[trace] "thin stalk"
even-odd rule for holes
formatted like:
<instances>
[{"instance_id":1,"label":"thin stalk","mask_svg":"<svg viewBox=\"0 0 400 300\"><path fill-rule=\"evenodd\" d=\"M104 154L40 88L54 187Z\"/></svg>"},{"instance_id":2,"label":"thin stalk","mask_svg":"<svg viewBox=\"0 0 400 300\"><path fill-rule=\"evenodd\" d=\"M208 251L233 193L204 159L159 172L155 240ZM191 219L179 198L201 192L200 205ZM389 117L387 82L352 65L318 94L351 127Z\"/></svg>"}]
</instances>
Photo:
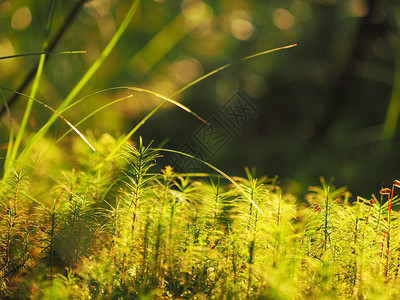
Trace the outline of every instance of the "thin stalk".
<instances>
[{"instance_id":1,"label":"thin stalk","mask_svg":"<svg viewBox=\"0 0 400 300\"><path fill-rule=\"evenodd\" d=\"M396 187L400 187L400 181L398 180L394 180L392 186L391 194L388 206L388 212L387 219L388 223L390 222L392 209L393 197L394 188Z\"/></svg>"},{"instance_id":2,"label":"thin stalk","mask_svg":"<svg viewBox=\"0 0 400 300\"><path fill-rule=\"evenodd\" d=\"M57 198L53 201L53 205L52 210L50 210L44 207L44 210L50 218L50 230L43 229L46 235L47 234L49 239L48 242L50 244L43 249L48 249L50 269L50 278L53 278L54 258L54 246L56 235L56 230L61 221L61 219L57 210L56 207L59 201L63 194L63 192L61 192Z\"/></svg>"},{"instance_id":3,"label":"thin stalk","mask_svg":"<svg viewBox=\"0 0 400 300\"><path fill-rule=\"evenodd\" d=\"M248 246L249 254L248 267L249 265L248 274L247 297L250 298L251 292L252 282L253 272L253 268L255 253L256 242L257 230L258 213L257 209L254 213L253 229L252 236L252 237ZM254 179L251 175L247 168L246 172L247 171L249 179L250 189L250 197L255 203L255 192L257 185L257 179ZM253 219L252 210L252 204L251 204L249 217L250 221Z\"/></svg>"},{"instance_id":4,"label":"thin stalk","mask_svg":"<svg viewBox=\"0 0 400 300\"><path fill-rule=\"evenodd\" d=\"M8 104L4 96L3 90L1 90L1 94L5 109L10 119L10 125L9 123L10 130L8 142L8 145L5 159L5 163L4 165L5 167L12 162L11 157L11 155L13 147L12 148L14 137L14 133L12 123L11 112L9 108Z\"/></svg>"},{"instance_id":5,"label":"thin stalk","mask_svg":"<svg viewBox=\"0 0 400 300\"><path fill-rule=\"evenodd\" d=\"M76 51L68 51L50 52L49 51L35 52L22 54L18 54L9 56L0 56L0 60L5 59L15 58L29 56L35 56L39 55L41 56L47 54L45 55L52 54L83 54L88 53L85 51L78 50ZM7 105L8 107L8 104Z\"/></svg>"},{"instance_id":6,"label":"thin stalk","mask_svg":"<svg viewBox=\"0 0 400 300\"><path fill-rule=\"evenodd\" d=\"M138 170L137 170L135 175L137 176L134 188L134 198L129 206L134 205L132 217L132 241L133 239L134 233L137 216L137 209L139 202L138 204L141 194L141 189L143 182L143 177L144 173L143 166L144 162L143 151L145 151L143 147L142 137L140 140L138 154L138 159L137 166Z\"/></svg>"},{"instance_id":7,"label":"thin stalk","mask_svg":"<svg viewBox=\"0 0 400 300\"><path fill-rule=\"evenodd\" d=\"M217 228L218 208L220 196L220 177L219 175L217 179L217 183L215 186L213 181L211 181L213 188L214 192L214 196L215 200L213 214L213 234L215 235L216 230ZM216 242L217 244L217 241Z\"/></svg>"},{"instance_id":8,"label":"thin stalk","mask_svg":"<svg viewBox=\"0 0 400 300\"><path fill-rule=\"evenodd\" d=\"M53 209L53 210L50 216L51 217L51 221L50 240L49 250L50 260L50 277L53 278L53 273L54 257L53 253L54 245L55 224L56 224L55 215L55 204L54 202Z\"/></svg>"},{"instance_id":9,"label":"thin stalk","mask_svg":"<svg viewBox=\"0 0 400 300\"><path fill-rule=\"evenodd\" d=\"M362 297L363 275L365 251L364 252L365 244L365 233L369 223L369 217L370 217L374 202L375 203L376 202L374 198L372 198L368 201L369 205L368 210L366 213L365 226L361 236L361 244L358 248L356 246L357 252L355 252L355 270L357 274L354 276L356 276L354 285L357 289L357 298L361 299ZM357 260L361 261L359 262L361 263L357 264Z\"/></svg>"},{"instance_id":10,"label":"thin stalk","mask_svg":"<svg viewBox=\"0 0 400 300\"><path fill-rule=\"evenodd\" d=\"M388 198L387 203L389 208L390 197L391 191L389 188L384 188L380 190L381 198L381 203L384 195L387 195ZM380 262L381 264L382 255L383 257L383 252L385 241L388 237L389 233L389 228L388 228L387 228L384 233L382 243L380 257ZM389 211L387 214L387 222L389 222ZM386 264L385 267L385 278L387 273L386 268ZM389 227L389 223L388 226ZM380 265L379 263L379 267ZM390 243L389 244L390 246ZM388 247L388 244L387 245Z\"/></svg>"},{"instance_id":11,"label":"thin stalk","mask_svg":"<svg viewBox=\"0 0 400 300\"><path fill-rule=\"evenodd\" d=\"M329 235L329 231L328 227L329 221L329 186L324 186L324 194L325 206L324 225L324 252L326 252L327 248L328 239Z\"/></svg>"},{"instance_id":12,"label":"thin stalk","mask_svg":"<svg viewBox=\"0 0 400 300\"><path fill-rule=\"evenodd\" d=\"M163 225L165 210L166 202L168 202L168 197L171 181L172 183L172 174L168 171L173 170L167 167L164 174L163 183L163 187L161 203L161 210L159 216L157 228L157 237L156 258L157 266L156 271L156 275L157 283L161 286L163 282L163 256L161 252L162 244L162 237ZM172 240L172 234L171 236L169 231L168 235ZM172 230L172 227L168 228ZM165 249L165 244L164 247Z\"/></svg>"},{"instance_id":13,"label":"thin stalk","mask_svg":"<svg viewBox=\"0 0 400 300\"><path fill-rule=\"evenodd\" d=\"M390 236L391 228L391 215L393 199L394 188L396 187L400 187L400 181L396 180L394 180L391 191L390 199L388 199L388 205L387 222L388 224L386 248L386 256L385 273L385 277L387 281L388 279L389 266L390 258L390 252L391 234Z\"/></svg>"},{"instance_id":14,"label":"thin stalk","mask_svg":"<svg viewBox=\"0 0 400 300\"><path fill-rule=\"evenodd\" d=\"M172 203L171 204L170 211L168 239L168 255L169 267L172 272L173 268L173 261L174 263L173 257L174 249L172 241L173 232L174 224L174 219L176 211L176 202Z\"/></svg>"},{"instance_id":15,"label":"thin stalk","mask_svg":"<svg viewBox=\"0 0 400 300\"><path fill-rule=\"evenodd\" d=\"M280 194L278 194L278 198L279 200L277 210L277 216L276 223L278 230L276 233L276 243L277 241L276 248L276 254L274 258L274 265L276 265L278 261L278 258L281 251L282 233L281 221L282 217L282 195Z\"/></svg>"},{"instance_id":16,"label":"thin stalk","mask_svg":"<svg viewBox=\"0 0 400 300\"><path fill-rule=\"evenodd\" d=\"M141 273L144 276L143 281L146 284L148 280L149 274L148 261L149 241L149 232L150 222L151 222L149 218L147 218L146 221L144 228L143 235L143 243L142 254Z\"/></svg>"},{"instance_id":17,"label":"thin stalk","mask_svg":"<svg viewBox=\"0 0 400 300\"><path fill-rule=\"evenodd\" d=\"M362 276L361 272L362 266L359 266L358 262L358 258L360 254L363 255L362 249L360 245L359 236L358 232L361 230L360 213L360 207L362 202L360 202L360 197L357 197L356 208L355 216L354 237L353 243L354 245L353 249L354 271L352 283L352 292L351 292L353 295L354 289L357 285L358 278ZM363 242L364 234L365 233L362 233L361 238L361 242ZM366 225L368 222L368 215L366 219ZM361 256L360 258L361 263L362 262L362 258Z\"/></svg>"}]
</instances>

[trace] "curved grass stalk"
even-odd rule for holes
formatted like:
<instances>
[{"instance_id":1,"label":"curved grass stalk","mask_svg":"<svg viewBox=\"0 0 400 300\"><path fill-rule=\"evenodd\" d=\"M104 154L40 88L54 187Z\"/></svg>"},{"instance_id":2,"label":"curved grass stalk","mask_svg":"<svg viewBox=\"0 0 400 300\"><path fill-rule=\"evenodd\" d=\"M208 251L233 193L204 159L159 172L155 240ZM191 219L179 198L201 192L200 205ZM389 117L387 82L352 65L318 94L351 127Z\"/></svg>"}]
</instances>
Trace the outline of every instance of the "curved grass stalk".
<instances>
[{"instance_id":1,"label":"curved grass stalk","mask_svg":"<svg viewBox=\"0 0 400 300\"><path fill-rule=\"evenodd\" d=\"M178 151L170 149L162 149L156 148L152 150L158 151L169 152L186 156L190 158L198 161L204 164L212 169L217 172L228 180L237 188L240 193L244 195L247 199L257 210L264 218L266 216L265 215L261 209L259 207L235 180L221 170L209 163L205 161L188 154Z\"/></svg>"},{"instance_id":2,"label":"curved grass stalk","mask_svg":"<svg viewBox=\"0 0 400 300\"><path fill-rule=\"evenodd\" d=\"M88 52L84 51L79 50L75 51L69 51L51 52L46 51L29 53L24 54L20 54L8 56L2 56L1 55L0 60L5 59L15 58L29 56L43 55L54 54L85 54Z\"/></svg>"},{"instance_id":3,"label":"curved grass stalk","mask_svg":"<svg viewBox=\"0 0 400 300\"><path fill-rule=\"evenodd\" d=\"M137 87L115 87L96 92L77 101L72 104L64 109L61 113L62 113L76 105L89 97L93 96L93 95L112 90L125 89L134 91L147 93L151 94L172 104L178 107L191 114L205 124L209 125L210 124L201 117L187 107L176 101L170 98L149 90ZM92 112L84 118L74 125L76 127L82 123L100 111L114 104L119 102L133 97L133 95L128 95L128 96L120 98L104 105ZM106 161L110 160L120 148L119 145L123 145L126 143L130 136L127 138L125 137L118 145L111 154L107 157ZM61 136L55 143L54 146L62 140L71 130L69 130Z\"/></svg>"},{"instance_id":4,"label":"curved grass stalk","mask_svg":"<svg viewBox=\"0 0 400 300\"><path fill-rule=\"evenodd\" d=\"M67 125L79 135L90 148L94 151L96 151L95 149L80 131L69 121L60 113L58 112L53 108L41 101L33 97L24 94L13 90L8 88L2 87L0 85L0 89L1 89L13 92L18 94L29 99L30 100L36 102L40 104L51 111L57 116L67 123ZM18 159L10 158L14 161Z\"/></svg>"},{"instance_id":5,"label":"curved grass stalk","mask_svg":"<svg viewBox=\"0 0 400 300\"><path fill-rule=\"evenodd\" d=\"M116 87L110 89L126 89L134 91L147 93L151 94L172 104L178 107L191 114L202 122L208 125L210 124L197 114L191 110L189 108L174 100L170 97L165 96L153 91L142 88L136 87Z\"/></svg>"},{"instance_id":6,"label":"curved grass stalk","mask_svg":"<svg viewBox=\"0 0 400 300\"><path fill-rule=\"evenodd\" d=\"M132 98L133 96L134 95L129 95L125 97L123 97L108 103L95 110L86 116L77 123L76 122L75 127L79 126L81 124L85 121L90 118L97 113L102 110L114 104L129 98ZM59 138L57 140L50 149L51 148L58 144L61 140L65 138L65 136L73 129L70 129L66 132ZM51 150L49 149L46 153Z\"/></svg>"},{"instance_id":7,"label":"curved grass stalk","mask_svg":"<svg viewBox=\"0 0 400 300\"><path fill-rule=\"evenodd\" d=\"M202 76L186 85L172 95L171 97L173 97L181 93L192 86L209 77L214 74L219 72L233 65L253 58L277 51L291 48L295 47L299 44L295 43L297 44L293 44L286 46L276 48L260 52L245 57L235 61L231 63L229 63L210 72Z\"/></svg>"},{"instance_id":8,"label":"curved grass stalk","mask_svg":"<svg viewBox=\"0 0 400 300\"><path fill-rule=\"evenodd\" d=\"M150 93L166 101L162 103L162 105L166 103L167 102L169 102L177 106L191 114L207 125L209 125L209 123L195 113L185 106L174 100L170 98L154 92L140 88L132 87L128 88L130 89L141 92L145 92ZM112 159L117 151L124 145L126 144L126 143L133 134L142 124L143 123L140 123L135 127L133 133L132 131L122 139L121 140L111 153L106 157L105 161L108 161ZM159 106L156 107L160 107L160 104Z\"/></svg>"}]
</instances>

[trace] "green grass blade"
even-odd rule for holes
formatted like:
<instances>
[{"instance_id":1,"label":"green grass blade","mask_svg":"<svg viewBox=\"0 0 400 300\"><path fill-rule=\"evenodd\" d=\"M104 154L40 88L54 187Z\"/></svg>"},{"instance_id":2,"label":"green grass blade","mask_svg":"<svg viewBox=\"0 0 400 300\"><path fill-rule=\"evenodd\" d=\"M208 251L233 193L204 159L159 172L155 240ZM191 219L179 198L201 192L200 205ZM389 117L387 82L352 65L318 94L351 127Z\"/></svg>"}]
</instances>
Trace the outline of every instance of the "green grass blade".
<instances>
[{"instance_id":1,"label":"green grass blade","mask_svg":"<svg viewBox=\"0 0 400 300\"><path fill-rule=\"evenodd\" d=\"M117 43L128 26L139 7L140 0L134 0L132 4L123 21L118 29L108 44L102 52L98 58L75 86L64 100L57 109L57 111L61 111L69 105L73 100L76 96L96 73L114 48ZM32 145L38 140L46 133L57 118L57 114L53 114L48 121L32 138L30 142L21 153L21 157L29 154Z\"/></svg>"},{"instance_id":2,"label":"green grass blade","mask_svg":"<svg viewBox=\"0 0 400 300\"><path fill-rule=\"evenodd\" d=\"M266 216L265 215L259 207L235 180L231 177L216 167L205 161L188 154L178 151L170 149L162 149L157 148L152 150L163 152L169 152L186 156L190 158L200 162L204 164L212 169L217 172L231 182L240 192L242 194L246 197L249 201L258 211L264 218Z\"/></svg>"},{"instance_id":3,"label":"green grass blade","mask_svg":"<svg viewBox=\"0 0 400 300\"><path fill-rule=\"evenodd\" d=\"M7 102L4 96L3 90L2 92L1 90L1 95L4 106L8 115L10 119L10 132L8 141L8 145L6 154L5 161L3 169L5 169L9 168L9 165L11 161L10 159L12 148L14 136L14 133L12 124L11 113Z\"/></svg>"},{"instance_id":4,"label":"green grass blade","mask_svg":"<svg viewBox=\"0 0 400 300\"><path fill-rule=\"evenodd\" d=\"M400 54L398 54L396 58L396 62L395 75L393 83L393 87L392 94L387 111L382 131L381 137L384 144L387 149L389 148L394 136L397 126L400 114ZM398 53L400 52L400 48L398 46Z\"/></svg>"},{"instance_id":5,"label":"green grass blade","mask_svg":"<svg viewBox=\"0 0 400 300\"><path fill-rule=\"evenodd\" d=\"M23 138L28 121L32 108L34 102L33 97L34 99L38 90L41 77L43 71L46 54L41 54L40 59L38 67L28 102L18 131L15 139L15 143L11 146L12 148L9 162L10 161L14 161L17 156L18 151ZM48 12L47 17L44 40L42 48L43 51L46 51L48 44L48 40L54 14L55 6L55 1L51 0L50 3ZM11 172L11 168L8 164L6 169L4 168L3 178L7 178Z\"/></svg>"},{"instance_id":6,"label":"green grass blade","mask_svg":"<svg viewBox=\"0 0 400 300\"><path fill-rule=\"evenodd\" d=\"M202 122L208 125L209 125L208 122L187 107L169 97L163 95L153 91L142 88L131 86L128 86L124 87L114 87L106 89L96 92L77 101L72 104L61 111L59 112L62 113L76 105L86 99L90 97L98 94L101 93L114 90L120 90L124 89L139 92L147 93L164 100L176 106L191 114ZM122 100L126 99L126 97L119 99Z\"/></svg>"}]
</instances>

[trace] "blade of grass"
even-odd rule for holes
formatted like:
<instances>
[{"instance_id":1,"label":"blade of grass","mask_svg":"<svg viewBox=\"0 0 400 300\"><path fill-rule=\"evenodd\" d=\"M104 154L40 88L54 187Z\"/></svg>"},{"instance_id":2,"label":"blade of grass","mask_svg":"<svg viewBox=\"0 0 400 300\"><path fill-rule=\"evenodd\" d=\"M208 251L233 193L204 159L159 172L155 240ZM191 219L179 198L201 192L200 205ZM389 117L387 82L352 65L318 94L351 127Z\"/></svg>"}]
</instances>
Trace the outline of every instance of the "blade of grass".
<instances>
[{"instance_id":1,"label":"blade of grass","mask_svg":"<svg viewBox=\"0 0 400 300\"><path fill-rule=\"evenodd\" d=\"M108 44L97 59L71 91L61 104L58 106L57 111L61 111L69 105L77 95L86 85L89 81L96 73L114 48L115 46L130 23L138 8L141 0L134 0L132 4L123 21L118 29ZM31 139L23 150L20 156L22 157L29 154L29 150L30 151L33 144L43 136L49 129L56 119L58 115L54 114L47 122Z\"/></svg>"},{"instance_id":2,"label":"blade of grass","mask_svg":"<svg viewBox=\"0 0 400 300\"><path fill-rule=\"evenodd\" d=\"M34 99L38 90L41 77L43 70L46 54L41 54L39 64L36 74L32 87L30 95L22 120L13 145L10 145L12 148L9 162L10 161L14 161L17 156L22 139L24 135L27 124L32 108L34 102L33 97ZM48 40L54 14L55 6L55 1L51 0L50 2L46 20L46 25L43 45L42 48L43 52L46 52L48 44ZM7 168L3 168L3 178L7 178L10 174L12 165L6 164Z\"/></svg>"},{"instance_id":3,"label":"blade of grass","mask_svg":"<svg viewBox=\"0 0 400 300\"><path fill-rule=\"evenodd\" d=\"M200 162L204 164L212 169L217 172L231 182L240 192L242 194L246 197L249 201L258 211L264 218L266 216L265 215L259 207L235 180L231 177L216 167L209 163L205 161L188 154L175 150L170 149L166 149L154 148L156 149L151 149L153 150L163 152L168 152L177 154L185 156Z\"/></svg>"},{"instance_id":4,"label":"blade of grass","mask_svg":"<svg viewBox=\"0 0 400 300\"><path fill-rule=\"evenodd\" d=\"M2 90L1 89L1 94L4 106L8 115L10 119L10 132L8 141L8 145L4 165L3 169L6 168L7 168L11 161L10 159L12 148L12 146L9 146L13 144L14 134L12 123L11 114L8 104L4 96L4 94Z\"/></svg>"},{"instance_id":5,"label":"blade of grass","mask_svg":"<svg viewBox=\"0 0 400 300\"><path fill-rule=\"evenodd\" d=\"M15 58L29 56L33 56L47 54L45 55L52 54L84 54L88 53L85 51L77 50L75 51L68 51L54 52L50 52L46 51L30 53L13 55L9 56L4 56L0 57L0 60L5 59Z\"/></svg>"},{"instance_id":6,"label":"blade of grass","mask_svg":"<svg viewBox=\"0 0 400 300\"><path fill-rule=\"evenodd\" d=\"M391 98L388 106L381 135L382 142L385 150L389 150L392 141L396 130L400 114L400 54L395 57L396 62L395 67L395 74L394 78ZM400 47L397 47L397 53L400 53L400 49Z\"/></svg>"},{"instance_id":7,"label":"blade of grass","mask_svg":"<svg viewBox=\"0 0 400 300\"><path fill-rule=\"evenodd\" d=\"M102 106L89 114L82 119L77 123L73 126L77 127L85 121L90 118L97 113L102 110L114 104L119 102L133 97L133 95L128 95L128 96L117 99ZM72 129L70 129L62 135L52 146L53 147L59 143Z\"/></svg>"}]
</instances>

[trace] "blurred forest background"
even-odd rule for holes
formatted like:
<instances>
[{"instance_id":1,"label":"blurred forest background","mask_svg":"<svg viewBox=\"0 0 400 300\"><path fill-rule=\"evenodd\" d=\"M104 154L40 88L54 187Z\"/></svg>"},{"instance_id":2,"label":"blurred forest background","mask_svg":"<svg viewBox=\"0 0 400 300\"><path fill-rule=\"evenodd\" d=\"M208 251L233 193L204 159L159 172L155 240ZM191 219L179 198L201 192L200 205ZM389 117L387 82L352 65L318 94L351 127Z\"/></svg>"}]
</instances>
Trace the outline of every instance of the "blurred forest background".
<instances>
[{"instance_id":1,"label":"blurred forest background","mask_svg":"<svg viewBox=\"0 0 400 300\"><path fill-rule=\"evenodd\" d=\"M148 0L141 2L139 11L112 53L79 96L83 97L99 90L117 86L139 86L169 96L191 81L221 66L252 54L277 47L298 43L296 47L261 56L233 65L192 87L175 98L206 119L213 116L219 120L230 138L211 155L195 138L202 125L198 120L172 105L166 105L141 128L135 139L141 134L146 144L154 140L154 146L168 139L165 148L183 149L188 140L202 157L231 175L244 176L244 166L255 167L258 175L279 176L289 192L304 194L308 185L318 184L318 176L333 177L337 186L347 185L352 193L368 198L382 187L390 185L393 179L399 179L400 145L398 122L400 106L400 61L399 34L400 9L398 0L284 0L276 1L254 0L212 0ZM58 1L50 36L54 43L53 51L86 50L87 54L51 55L46 63L45 72L37 98L56 108L99 55L115 32L132 2L127 0ZM0 56L37 52L42 48L48 1L22 0L0 1ZM117 137L129 131L161 101L155 97L138 93L133 98L115 104L84 123L79 128L97 138L105 132ZM20 89L38 62L38 56L0 60L0 86L28 92L30 86ZM129 93L125 90L97 94L64 114L74 124L99 107ZM243 120L239 128L234 128L221 118L221 108L238 98L239 93L254 109L253 117ZM9 102L16 127L23 114L26 100L3 92ZM29 125L34 132L50 117L50 112L36 104ZM0 135L2 148L6 147L9 123L3 107ZM61 121L51 127L54 137L60 136L68 128Z\"/></svg>"}]
</instances>

